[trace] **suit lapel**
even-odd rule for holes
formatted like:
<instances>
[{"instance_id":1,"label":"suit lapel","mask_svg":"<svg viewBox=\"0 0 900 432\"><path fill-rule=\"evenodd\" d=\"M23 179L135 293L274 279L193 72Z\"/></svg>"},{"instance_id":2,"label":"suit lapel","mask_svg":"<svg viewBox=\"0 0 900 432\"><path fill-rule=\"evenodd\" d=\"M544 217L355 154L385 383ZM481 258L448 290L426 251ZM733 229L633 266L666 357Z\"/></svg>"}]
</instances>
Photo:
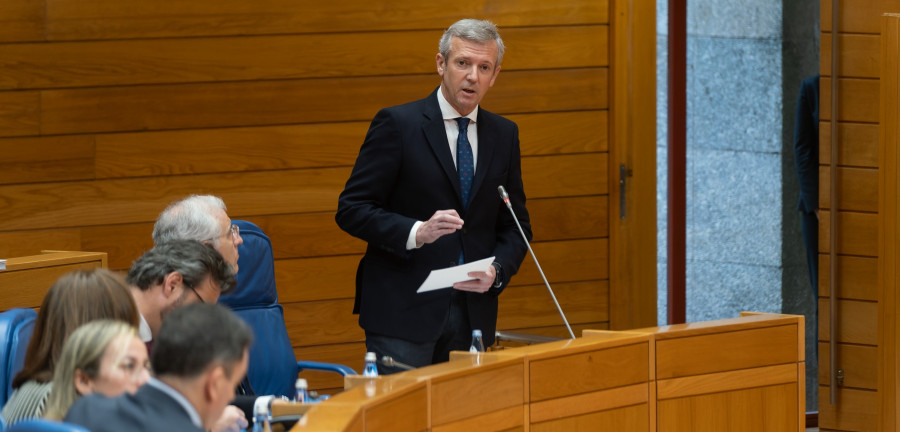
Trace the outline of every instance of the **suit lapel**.
<instances>
[{"instance_id":1,"label":"suit lapel","mask_svg":"<svg viewBox=\"0 0 900 432\"><path fill-rule=\"evenodd\" d=\"M470 195L470 203L474 200L492 164L492 158L494 154L494 150L499 142L497 135L497 128L493 127L483 114L484 110L479 108L477 125L478 135L478 150L477 161L474 178Z\"/></svg>"},{"instance_id":2,"label":"suit lapel","mask_svg":"<svg viewBox=\"0 0 900 432\"><path fill-rule=\"evenodd\" d=\"M458 200L461 204L462 201L459 183L459 177L450 150L446 130L441 112L438 103L435 90L426 100L425 107L423 114L425 118L422 128L427 141L454 190Z\"/></svg>"}]
</instances>

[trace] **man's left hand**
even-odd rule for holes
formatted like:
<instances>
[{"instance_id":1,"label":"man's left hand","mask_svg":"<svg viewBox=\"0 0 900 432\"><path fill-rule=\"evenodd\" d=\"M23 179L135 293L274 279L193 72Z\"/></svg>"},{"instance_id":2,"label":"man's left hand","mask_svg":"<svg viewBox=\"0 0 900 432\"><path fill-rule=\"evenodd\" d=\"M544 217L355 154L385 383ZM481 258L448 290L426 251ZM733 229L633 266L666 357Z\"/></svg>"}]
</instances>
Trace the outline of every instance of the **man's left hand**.
<instances>
[{"instance_id":1,"label":"man's left hand","mask_svg":"<svg viewBox=\"0 0 900 432\"><path fill-rule=\"evenodd\" d=\"M483 272L478 271L474 272L469 272L467 276L474 278L473 280L458 282L453 285L453 288L458 290L482 293L486 292L493 286L496 275L496 272L494 266L490 266L487 271Z\"/></svg>"}]
</instances>

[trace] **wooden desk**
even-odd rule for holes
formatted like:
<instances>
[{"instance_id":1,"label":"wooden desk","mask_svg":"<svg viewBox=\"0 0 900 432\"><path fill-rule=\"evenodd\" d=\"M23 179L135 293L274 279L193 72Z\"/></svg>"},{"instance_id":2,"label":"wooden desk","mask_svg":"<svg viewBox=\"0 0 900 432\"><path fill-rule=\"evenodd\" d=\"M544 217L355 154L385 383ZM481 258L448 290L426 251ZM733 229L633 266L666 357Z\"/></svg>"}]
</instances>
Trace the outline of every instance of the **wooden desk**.
<instances>
[{"instance_id":1,"label":"wooden desk","mask_svg":"<svg viewBox=\"0 0 900 432\"><path fill-rule=\"evenodd\" d=\"M38 308L50 287L60 276L77 269L90 269L100 267L107 267L107 254L103 252L47 251L39 255L11 258L7 259L6 270L0 270L0 311L20 307Z\"/></svg>"},{"instance_id":2,"label":"wooden desk","mask_svg":"<svg viewBox=\"0 0 900 432\"><path fill-rule=\"evenodd\" d=\"M311 409L293 431L432 431L439 432L508 431L537 431L541 432L589 430L644 431L711 431L734 430L801 431L805 427L803 317L773 314L747 314L739 318L619 332L586 330L581 338L478 354L452 353L451 361L372 380L367 391L361 384Z\"/></svg>"}]
</instances>

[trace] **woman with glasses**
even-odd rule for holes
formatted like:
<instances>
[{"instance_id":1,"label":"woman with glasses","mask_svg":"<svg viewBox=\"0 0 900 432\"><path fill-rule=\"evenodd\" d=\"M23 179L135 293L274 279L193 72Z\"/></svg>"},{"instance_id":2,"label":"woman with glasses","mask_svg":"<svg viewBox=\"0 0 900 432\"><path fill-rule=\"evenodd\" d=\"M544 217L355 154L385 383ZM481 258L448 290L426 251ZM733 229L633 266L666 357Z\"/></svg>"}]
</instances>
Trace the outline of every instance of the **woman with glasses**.
<instances>
[{"instance_id":1,"label":"woman with glasses","mask_svg":"<svg viewBox=\"0 0 900 432\"><path fill-rule=\"evenodd\" d=\"M52 389L48 397L45 417L52 420L62 420L74 401L81 396L93 393L99 393L109 397L117 396L127 392L133 395L149 378L149 362L146 347L139 337L135 328L121 321L97 320L86 324L77 329L66 341L63 351L54 373Z\"/></svg>"}]
</instances>

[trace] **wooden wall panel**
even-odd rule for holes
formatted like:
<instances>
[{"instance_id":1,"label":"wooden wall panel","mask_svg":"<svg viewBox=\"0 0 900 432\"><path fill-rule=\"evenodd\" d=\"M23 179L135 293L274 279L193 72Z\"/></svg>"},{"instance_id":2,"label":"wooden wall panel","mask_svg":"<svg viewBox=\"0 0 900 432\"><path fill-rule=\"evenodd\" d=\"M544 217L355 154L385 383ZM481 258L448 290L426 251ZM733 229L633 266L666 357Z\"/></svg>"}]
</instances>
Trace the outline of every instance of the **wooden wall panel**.
<instances>
[{"instance_id":1,"label":"wooden wall panel","mask_svg":"<svg viewBox=\"0 0 900 432\"><path fill-rule=\"evenodd\" d=\"M433 56L422 55L431 51L443 32L437 29L425 31L265 36L250 38L244 36L182 39L160 39L21 44L0 46L0 89L38 89L202 82L271 80L332 77L386 76L402 74L432 74L436 69ZM505 71L567 67L595 67L608 65L608 25L570 27L513 28L503 33L504 42L532 55L525 57L513 57L502 65ZM147 65L146 58L156 58L152 65ZM596 43L584 45L586 39Z\"/></svg>"},{"instance_id":2,"label":"wooden wall panel","mask_svg":"<svg viewBox=\"0 0 900 432\"><path fill-rule=\"evenodd\" d=\"M0 139L0 185L22 183L64 181L89 180L95 178L95 148L93 136L61 136Z\"/></svg>"},{"instance_id":3,"label":"wooden wall panel","mask_svg":"<svg viewBox=\"0 0 900 432\"><path fill-rule=\"evenodd\" d=\"M877 369L871 366L877 364L878 354L878 347L839 343L837 349L842 368L845 372L843 386L851 388L874 390L878 388L877 381ZM828 371L830 367L830 342L818 343L818 350L820 358L820 368L818 372L819 383L829 383Z\"/></svg>"},{"instance_id":4,"label":"wooden wall panel","mask_svg":"<svg viewBox=\"0 0 900 432\"><path fill-rule=\"evenodd\" d=\"M9 136L16 136L37 135L39 132L39 93L30 91L28 92L0 92L0 137Z\"/></svg>"},{"instance_id":5,"label":"wooden wall panel","mask_svg":"<svg viewBox=\"0 0 900 432\"><path fill-rule=\"evenodd\" d=\"M426 97L439 83L437 76L425 75L309 79L303 80L181 84L41 91L41 134L63 134L217 127L370 120L380 108ZM607 107L606 68L583 68L546 71L521 71L501 72L496 85L483 101L483 105L491 111L503 114L569 110L602 109ZM572 95L561 99L560 94Z\"/></svg>"},{"instance_id":6,"label":"wooden wall panel","mask_svg":"<svg viewBox=\"0 0 900 432\"><path fill-rule=\"evenodd\" d=\"M840 78L838 84L838 90L840 97L838 121L878 123L879 91L878 80L870 79ZM831 96L830 79L824 76L820 80L820 101L829 101ZM819 112L819 120L831 120L831 108L830 103L820 103Z\"/></svg>"},{"instance_id":7,"label":"wooden wall panel","mask_svg":"<svg viewBox=\"0 0 900 432\"><path fill-rule=\"evenodd\" d=\"M848 166L878 167L878 137L879 129L877 124L865 123L839 123L838 127L839 141L838 164ZM820 164L830 164L831 156L831 131L830 122L821 122L819 130L820 146Z\"/></svg>"},{"instance_id":8,"label":"wooden wall panel","mask_svg":"<svg viewBox=\"0 0 900 432\"><path fill-rule=\"evenodd\" d=\"M823 430L860 431L878 431L878 395L875 391L841 388L838 392L839 405L837 406L826 403L819 403L819 426ZM820 384L819 393L820 400L828 402L830 396L830 388Z\"/></svg>"},{"instance_id":9,"label":"wooden wall panel","mask_svg":"<svg viewBox=\"0 0 900 432\"><path fill-rule=\"evenodd\" d=\"M850 300L838 300L838 337L839 342L876 346L878 342L878 336L876 331L878 318L878 302L873 302ZM830 317L830 298L820 298L819 305L819 341L830 341L829 333Z\"/></svg>"},{"instance_id":10,"label":"wooden wall panel","mask_svg":"<svg viewBox=\"0 0 900 432\"><path fill-rule=\"evenodd\" d=\"M839 201L836 206L838 210L866 212L878 212L878 189L870 187L873 183L877 183L878 173L877 169L863 168L838 168L837 174L840 179L838 192L837 194ZM828 166L819 168L819 206L823 208L831 208L830 179L830 170Z\"/></svg>"},{"instance_id":11,"label":"wooden wall panel","mask_svg":"<svg viewBox=\"0 0 900 432\"><path fill-rule=\"evenodd\" d=\"M844 77L869 78L877 78L879 74L880 39L878 35L868 34L844 34L838 36L839 56L838 75ZM831 75L830 71L832 62L831 57L831 44L832 37L830 33L822 33L820 41L820 74L825 75Z\"/></svg>"},{"instance_id":12,"label":"wooden wall panel","mask_svg":"<svg viewBox=\"0 0 900 432\"><path fill-rule=\"evenodd\" d=\"M839 15L838 20L838 30L842 33L859 33L880 34L879 18L883 12L897 11L896 0L876 0L872 1L838 0ZM822 33L829 33L832 29L832 17L831 0L820 0L820 24Z\"/></svg>"},{"instance_id":13,"label":"wooden wall panel","mask_svg":"<svg viewBox=\"0 0 900 432\"><path fill-rule=\"evenodd\" d=\"M0 43L42 40L44 37L44 14L45 2L42 0L5 0L0 3Z\"/></svg>"},{"instance_id":14,"label":"wooden wall panel","mask_svg":"<svg viewBox=\"0 0 900 432\"><path fill-rule=\"evenodd\" d=\"M562 320L544 284L523 286L519 285L507 287L500 298L498 328L517 328L564 325ZM564 283L556 283L552 285L555 294L570 324L578 324L608 321L608 284L605 280L600 282Z\"/></svg>"},{"instance_id":15,"label":"wooden wall panel","mask_svg":"<svg viewBox=\"0 0 900 432\"><path fill-rule=\"evenodd\" d=\"M502 27L555 25L559 24L572 25L609 22L609 6L607 0L595 1L584 0L550 3L538 0L517 0L498 3L482 0L463 0L452 5L424 4L415 0L398 0L391 2L390 7L364 0L351 0L338 3L324 3L302 7L292 0L272 0L259 4L230 0L219 1L209 0L148 4L140 0L45 0L47 4L47 33L50 40L113 39L152 37L313 33L419 29L424 28L444 29L461 16L488 17Z\"/></svg>"},{"instance_id":16,"label":"wooden wall panel","mask_svg":"<svg viewBox=\"0 0 900 432\"><path fill-rule=\"evenodd\" d=\"M872 257L839 256L837 261L838 265L837 275L838 279L838 298L878 301L877 286L877 259ZM828 297L828 286L830 275L830 260L827 254L819 254L819 279L818 295L822 297Z\"/></svg>"},{"instance_id":17,"label":"wooden wall panel","mask_svg":"<svg viewBox=\"0 0 900 432\"><path fill-rule=\"evenodd\" d=\"M837 250L840 255L877 256L878 238L877 214L846 212L839 212ZM831 212L820 210L819 229L819 253L828 253L830 249L830 234L829 229Z\"/></svg>"}]
</instances>

